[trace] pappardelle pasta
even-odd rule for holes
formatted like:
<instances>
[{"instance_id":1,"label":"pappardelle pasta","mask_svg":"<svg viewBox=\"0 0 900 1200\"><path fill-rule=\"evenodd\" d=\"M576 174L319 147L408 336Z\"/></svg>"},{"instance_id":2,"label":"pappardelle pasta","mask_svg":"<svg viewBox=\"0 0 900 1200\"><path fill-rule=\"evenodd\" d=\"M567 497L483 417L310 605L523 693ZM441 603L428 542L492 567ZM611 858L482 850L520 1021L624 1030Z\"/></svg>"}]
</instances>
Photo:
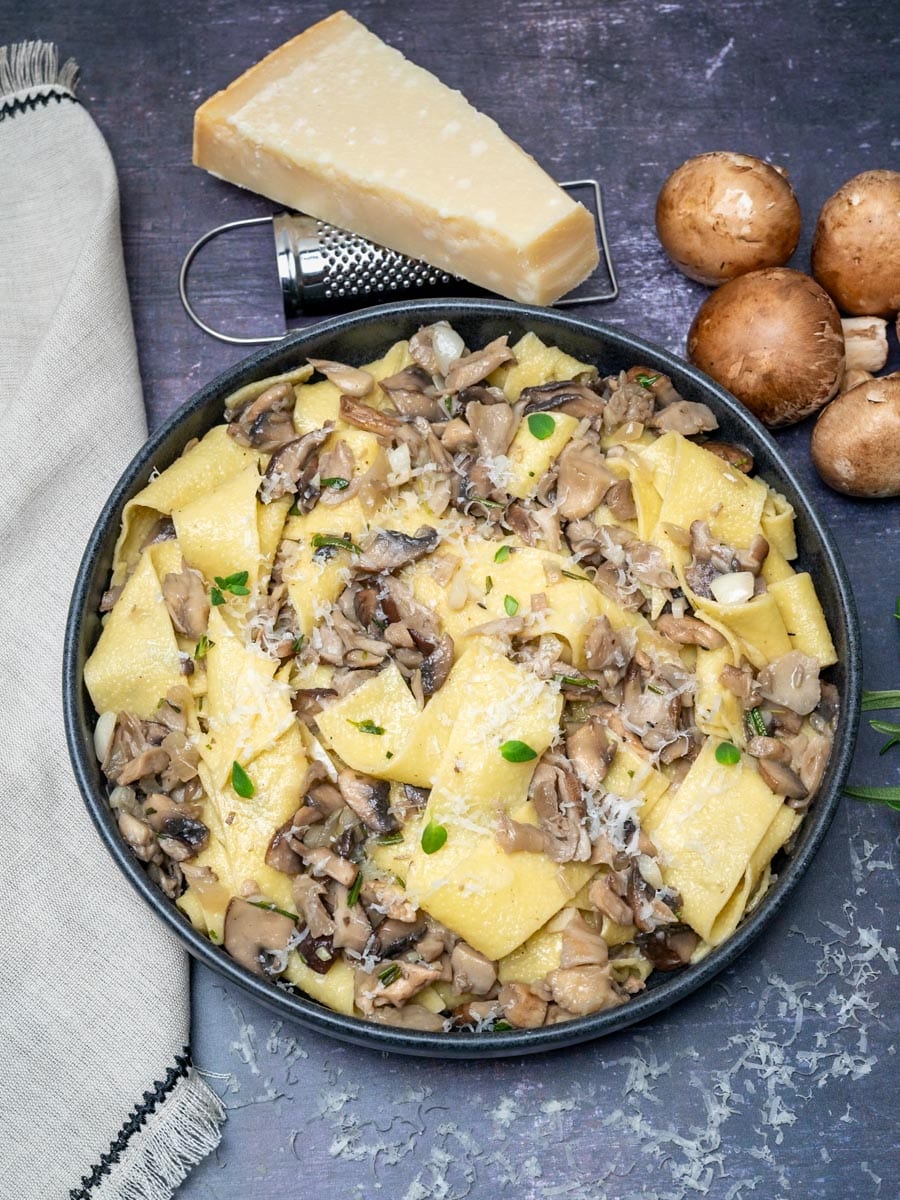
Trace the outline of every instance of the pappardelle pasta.
<instances>
[{"instance_id":1,"label":"pappardelle pasta","mask_svg":"<svg viewBox=\"0 0 900 1200\"><path fill-rule=\"evenodd\" d=\"M437 322L363 367L317 359L229 396L223 422L194 443L126 505L99 639L84 674L98 717L95 741L123 838L193 925L249 970L348 1015L397 1026L434 1031L534 1028L615 1007L643 989L651 972L683 968L726 939L769 887L773 860L793 836L824 775L837 720L838 694L819 674L837 659L811 576L798 571L792 507L755 474L748 451L713 439L718 422L707 406L682 399L666 376L641 365L609 378L531 334L470 349L446 322Z\"/></svg>"}]
</instances>

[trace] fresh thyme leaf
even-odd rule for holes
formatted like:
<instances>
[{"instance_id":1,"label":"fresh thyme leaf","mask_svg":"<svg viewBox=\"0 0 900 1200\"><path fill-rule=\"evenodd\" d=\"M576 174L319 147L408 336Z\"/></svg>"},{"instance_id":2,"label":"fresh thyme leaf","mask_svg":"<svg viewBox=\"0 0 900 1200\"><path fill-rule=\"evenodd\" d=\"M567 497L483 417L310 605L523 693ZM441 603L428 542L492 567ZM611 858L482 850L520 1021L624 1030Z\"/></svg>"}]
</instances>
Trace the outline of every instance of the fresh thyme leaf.
<instances>
[{"instance_id":1,"label":"fresh thyme leaf","mask_svg":"<svg viewBox=\"0 0 900 1200\"><path fill-rule=\"evenodd\" d=\"M248 901L253 906L268 911L273 911L294 921L298 920L298 914L292 913L279 907L272 902L268 901Z\"/></svg>"},{"instance_id":2,"label":"fresh thyme leaf","mask_svg":"<svg viewBox=\"0 0 900 1200\"><path fill-rule=\"evenodd\" d=\"M235 595L240 596L248 595L250 590L246 585L248 580L249 574L247 570L235 572L225 577L214 577L217 586L221 593L228 591Z\"/></svg>"},{"instance_id":3,"label":"fresh thyme leaf","mask_svg":"<svg viewBox=\"0 0 900 1200\"><path fill-rule=\"evenodd\" d=\"M336 491L344 491L349 485L349 479L342 477L329 477L320 480L321 486Z\"/></svg>"},{"instance_id":4,"label":"fresh thyme leaf","mask_svg":"<svg viewBox=\"0 0 900 1200\"><path fill-rule=\"evenodd\" d=\"M231 782L233 790L241 797L247 799L252 798L255 793L255 787L249 776L240 763L235 760L232 765Z\"/></svg>"},{"instance_id":5,"label":"fresh thyme leaf","mask_svg":"<svg viewBox=\"0 0 900 1200\"><path fill-rule=\"evenodd\" d=\"M716 761L722 765L734 765L740 762L741 758L741 751L731 742L723 741L716 747L715 754Z\"/></svg>"},{"instance_id":6,"label":"fresh thyme leaf","mask_svg":"<svg viewBox=\"0 0 900 1200\"><path fill-rule=\"evenodd\" d=\"M519 608L519 602L512 596L507 594L504 598L504 608L508 616L512 617L516 614Z\"/></svg>"},{"instance_id":7,"label":"fresh thyme leaf","mask_svg":"<svg viewBox=\"0 0 900 1200\"><path fill-rule=\"evenodd\" d=\"M511 549L508 545L503 545L495 552L494 559L495 563L501 563L506 561L510 557Z\"/></svg>"},{"instance_id":8,"label":"fresh thyme leaf","mask_svg":"<svg viewBox=\"0 0 900 1200\"><path fill-rule=\"evenodd\" d=\"M556 428L556 423L554 419L550 414L537 412L528 416L527 421L530 433L538 440L545 440L553 434Z\"/></svg>"},{"instance_id":9,"label":"fresh thyme leaf","mask_svg":"<svg viewBox=\"0 0 900 1200\"><path fill-rule=\"evenodd\" d=\"M401 967L396 963L392 963L387 967L378 972L378 978L382 985L386 987L395 982L401 976Z\"/></svg>"},{"instance_id":10,"label":"fresh thyme leaf","mask_svg":"<svg viewBox=\"0 0 900 1200\"><path fill-rule=\"evenodd\" d=\"M654 383L659 380L660 376L659 374L652 374L640 373L635 377L640 386L646 389L651 389Z\"/></svg>"},{"instance_id":11,"label":"fresh thyme leaf","mask_svg":"<svg viewBox=\"0 0 900 1200\"><path fill-rule=\"evenodd\" d=\"M214 641L208 638L207 634L202 634L195 647L194 656L197 659L202 659L206 657L209 649L215 645Z\"/></svg>"},{"instance_id":12,"label":"fresh thyme leaf","mask_svg":"<svg viewBox=\"0 0 900 1200\"><path fill-rule=\"evenodd\" d=\"M382 736L385 732L384 728L376 724L370 719L365 719L357 721L347 718L348 722L360 731L371 735Z\"/></svg>"},{"instance_id":13,"label":"fresh thyme leaf","mask_svg":"<svg viewBox=\"0 0 900 1200\"><path fill-rule=\"evenodd\" d=\"M212 586L210 593L211 604L214 606L220 606L225 603L225 599L221 590L218 587Z\"/></svg>"},{"instance_id":14,"label":"fresh thyme leaf","mask_svg":"<svg viewBox=\"0 0 900 1200\"><path fill-rule=\"evenodd\" d=\"M447 830L444 826L433 821L429 821L422 832L421 845L424 852L429 855L433 854L442 848L446 842L448 835Z\"/></svg>"},{"instance_id":15,"label":"fresh thyme leaf","mask_svg":"<svg viewBox=\"0 0 900 1200\"><path fill-rule=\"evenodd\" d=\"M537 757L537 752L528 744L519 740L514 739L504 742L500 747L500 753L507 762L518 763L531 761Z\"/></svg>"},{"instance_id":16,"label":"fresh thyme leaf","mask_svg":"<svg viewBox=\"0 0 900 1200\"><path fill-rule=\"evenodd\" d=\"M335 535L317 533L312 536L312 545L314 549L333 548L346 550L357 554L361 553L360 548L351 541L349 537L343 537Z\"/></svg>"},{"instance_id":17,"label":"fresh thyme leaf","mask_svg":"<svg viewBox=\"0 0 900 1200\"><path fill-rule=\"evenodd\" d=\"M900 787L844 787L845 794L857 799L877 803L881 803L895 810L900 812Z\"/></svg>"},{"instance_id":18,"label":"fresh thyme leaf","mask_svg":"<svg viewBox=\"0 0 900 1200\"><path fill-rule=\"evenodd\" d=\"M357 875L348 893L347 900L347 904L351 907L357 904L360 895L363 879L361 870Z\"/></svg>"}]
</instances>

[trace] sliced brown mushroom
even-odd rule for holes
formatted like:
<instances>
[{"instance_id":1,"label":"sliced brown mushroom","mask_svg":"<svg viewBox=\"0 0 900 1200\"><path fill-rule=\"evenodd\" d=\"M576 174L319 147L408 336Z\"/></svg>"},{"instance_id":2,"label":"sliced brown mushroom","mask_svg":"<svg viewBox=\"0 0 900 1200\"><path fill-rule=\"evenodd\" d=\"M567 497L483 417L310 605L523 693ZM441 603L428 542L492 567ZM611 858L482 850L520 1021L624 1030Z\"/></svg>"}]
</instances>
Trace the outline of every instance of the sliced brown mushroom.
<instances>
[{"instance_id":1,"label":"sliced brown mushroom","mask_svg":"<svg viewBox=\"0 0 900 1200\"><path fill-rule=\"evenodd\" d=\"M627 926L632 924L633 918L631 907L617 889L621 886L617 873L610 872L598 875L591 883L588 893L588 899L600 914L617 924Z\"/></svg>"},{"instance_id":2,"label":"sliced brown mushroom","mask_svg":"<svg viewBox=\"0 0 900 1200\"><path fill-rule=\"evenodd\" d=\"M375 948L380 957L385 958L399 956L415 948L416 944L426 935L428 926L425 916L419 916L414 922L401 921L395 918L388 918L379 925L376 933Z\"/></svg>"},{"instance_id":3,"label":"sliced brown mushroom","mask_svg":"<svg viewBox=\"0 0 900 1200\"><path fill-rule=\"evenodd\" d=\"M586 721L566 737L566 753L582 783L593 791L599 792L616 752L616 746L608 737L606 727L597 715L590 715Z\"/></svg>"},{"instance_id":4,"label":"sliced brown mushroom","mask_svg":"<svg viewBox=\"0 0 900 1200\"><path fill-rule=\"evenodd\" d=\"M668 971L675 970L688 963L700 942L699 936L687 925L680 923L662 926L654 930L639 934L636 939L636 943L643 954L657 970Z\"/></svg>"},{"instance_id":5,"label":"sliced brown mushroom","mask_svg":"<svg viewBox=\"0 0 900 1200\"><path fill-rule=\"evenodd\" d=\"M241 444L265 452L274 452L297 437L293 421L295 399L294 386L285 380L271 386L255 399L233 414L227 432Z\"/></svg>"},{"instance_id":6,"label":"sliced brown mushroom","mask_svg":"<svg viewBox=\"0 0 900 1200\"><path fill-rule=\"evenodd\" d=\"M449 674L453 664L454 654L454 641L448 634L443 634L429 650L423 659L420 668L423 692L426 697L431 696L442 687ZM411 635L415 641L415 631L411 630Z\"/></svg>"},{"instance_id":7,"label":"sliced brown mushroom","mask_svg":"<svg viewBox=\"0 0 900 1200\"><path fill-rule=\"evenodd\" d=\"M306 361L317 371L338 387L341 393L359 399L363 398L373 391L375 383L374 377L368 371L335 361L310 358Z\"/></svg>"},{"instance_id":8,"label":"sliced brown mushroom","mask_svg":"<svg viewBox=\"0 0 900 1200\"><path fill-rule=\"evenodd\" d=\"M506 853L526 852L548 854L551 848L550 837L538 826L512 820L506 813L501 813L497 819L496 833L497 841Z\"/></svg>"},{"instance_id":9,"label":"sliced brown mushroom","mask_svg":"<svg viewBox=\"0 0 900 1200\"><path fill-rule=\"evenodd\" d=\"M579 519L587 516L597 508L616 479L606 466L605 457L600 447L584 439L579 439L568 444L558 458L557 500L559 515L566 520Z\"/></svg>"},{"instance_id":10,"label":"sliced brown mushroom","mask_svg":"<svg viewBox=\"0 0 900 1200\"><path fill-rule=\"evenodd\" d=\"M332 421L323 426L285 444L272 455L259 489L260 500L267 504L288 494L299 494L305 467L309 466L317 450L330 435L335 427ZM299 505L302 511L308 511L314 504L320 490L309 482L300 499L304 502Z\"/></svg>"},{"instance_id":11,"label":"sliced brown mushroom","mask_svg":"<svg viewBox=\"0 0 900 1200\"><path fill-rule=\"evenodd\" d=\"M446 321L440 321L428 326L422 327L410 339L408 345L409 352L414 361L431 375L445 376L453 362L466 353L466 348L462 338Z\"/></svg>"},{"instance_id":12,"label":"sliced brown mushroom","mask_svg":"<svg viewBox=\"0 0 900 1200\"><path fill-rule=\"evenodd\" d=\"M371 573L389 572L419 560L435 550L439 541L438 531L430 526L421 526L413 536L394 530L373 531L361 546L361 553L353 563L354 569L360 572Z\"/></svg>"},{"instance_id":13,"label":"sliced brown mushroom","mask_svg":"<svg viewBox=\"0 0 900 1200\"><path fill-rule=\"evenodd\" d=\"M710 440L702 443L704 449L722 459L732 467L744 474L752 474L754 469L754 459L751 452L740 446L725 442Z\"/></svg>"},{"instance_id":14,"label":"sliced brown mushroom","mask_svg":"<svg viewBox=\"0 0 900 1200\"><path fill-rule=\"evenodd\" d=\"M593 420L602 416L606 402L599 394L583 383L572 381L556 381L530 387L523 390L518 400L524 403L524 412L526 416L536 412L559 411L580 419Z\"/></svg>"},{"instance_id":15,"label":"sliced brown mushroom","mask_svg":"<svg viewBox=\"0 0 900 1200\"><path fill-rule=\"evenodd\" d=\"M333 881L328 887L329 896L331 900L334 929L332 937L334 948L342 948L358 955L363 954L372 936L372 929L362 905L358 902L352 905L348 904L349 892L347 887Z\"/></svg>"},{"instance_id":16,"label":"sliced brown mushroom","mask_svg":"<svg viewBox=\"0 0 900 1200\"><path fill-rule=\"evenodd\" d=\"M576 913L562 931L562 942L560 966L564 968L582 966L592 964L603 966L608 962L608 946L598 930L587 922L580 913Z\"/></svg>"},{"instance_id":17,"label":"sliced brown mushroom","mask_svg":"<svg viewBox=\"0 0 900 1200\"><path fill-rule=\"evenodd\" d=\"M181 862L193 858L208 845L210 835L208 827L198 818L196 809L176 803L167 794L153 793L147 796L144 806L144 813L150 825L157 833L159 848L174 861Z\"/></svg>"},{"instance_id":18,"label":"sliced brown mushroom","mask_svg":"<svg viewBox=\"0 0 900 1200\"><path fill-rule=\"evenodd\" d=\"M486 996L494 986L497 980L497 971L496 964L464 941L459 941L453 949L450 958L451 967L453 972L453 990L461 995L467 993L480 996Z\"/></svg>"},{"instance_id":19,"label":"sliced brown mushroom","mask_svg":"<svg viewBox=\"0 0 900 1200\"><path fill-rule=\"evenodd\" d=\"M740 699L745 710L758 706L762 700L762 695L757 686L752 668L746 663L738 667L727 664L720 673L719 680L722 686Z\"/></svg>"},{"instance_id":20,"label":"sliced brown mushroom","mask_svg":"<svg viewBox=\"0 0 900 1200\"><path fill-rule=\"evenodd\" d=\"M210 606L207 590L201 573L187 566L182 559L182 568L180 572L168 573L163 580L162 594L173 625L176 631L191 639L198 640L207 629Z\"/></svg>"},{"instance_id":21,"label":"sliced brown mushroom","mask_svg":"<svg viewBox=\"0 0 900 1200\"><path fill-rule=\"evenodd\" d=\"M117 814L117 825L121 835L140 861L148 862L157 854L158 848L156 836L149 823L140 819L125 809L120 809Z\"/></svg>"},{"instance_id":22,"label":"sliced brown mushroom","mask_svg":"<svg viewBox=\"0 0 900 1200\"><path fill-rule=\"evenodd\" d=\"M486 404L472 400L467 403L465 409L465 418L475 438L479 453L489 459L505 454L512 440L519 422L518 412L507 404Z\"/></svg>"},{"instance_id":23,"label":"sliced brown mushroom","mask_svg":"<svg viewBox=\"0 0 900 1200\"><path fill-rule=\"evenodd\" d=\"M387 781L373 778L345 768L338 776L338 787L345 802L353 810L368 829L381 834L391 833L398 829L398 823L389 806L389 785Z\"/></svg>"},{"instance_id":24,"label":"sliced brown mushroom","mask_svg":"<svg viewBox=\"0 0 900 1200\"><path fill-rule=\"evenodd\" d=\"M502 1009L504 1018L516 1028L537 1028L543 1025L547 1011L547 1002L526 984L519 982L505 983L501 988L497 998Z\"/></svg>"},{"instance_id":25,"label":"sliced brown mushroom","mask_svg":"<svg viewBox=\"0 0 900 1200\"><path fill-rule=\"evenodd\" d=\"M645 586L666 589L676 589L679 585L678 578L669 567L660 549L656 545L634 538L625 547L627 566L633 578Z\"/></svg>"},{"instance_id":26,"label":"sliced brown mushroom","mask_svg":"<svg viewBox=\"0 0 900 1200\"><path fill-rule=\"evenodd\" d=\"M324 846L310 847L301 842L294 842L310 873L317 877L326 876L348 887L352 886L358 873L358 867L353 863L329 850Z\"/></svg>"},{"instance_id":27,"label":"sliced brown mushroom","mask_svg":"<svg viewBox=\"0 0 900 1200\"><path fill-rule=\"evenodd\" d=\"M534 806L541 829L548 836L550 844L547 853L555 862L586 861L590 858L591 846L585 826L585 804L580 784L568 761L558 756L553 757L545 756L534 771L528 795Z\"/></svg>"},{"instance_id":28,"label":"sliced brown mushroom","mask_svg":"<svg viewBox=\"0 0 900 1200\"><path fill-rule=\"evenodd\" d=\"M764 698L775 704L783 706L802 716L810 714L819 703L821 695L818 661L796 650L791 651L768 664L758 673L757 684Z\"/></svg>"},{"instance_id":29,"label":"sliced brown mushroom","mask_svg":"<svg viewBox=\"0 0 900 1200\"><path fill-rule=\"evenodd\" d=\"M687 437L718 429L718 423L714 415L706 404L679 399L656 412L650 423L652 427L663 432L675 432Z\"/></svg>"},{"instance_id":30,"label":"sliced brown mushroom","mask_svg":"<svg viewBox=\"0 0 900 1200\"><path fill-rule=\"evenodd\" d=\"M723 634L698 618L685 616L680 618L669 614L661 614L657 621L657 630L671 641L679 645L696 645L710 650L719 648L727 644Z\"/></svg>"},{"instance_id":31,"label":"sliced brown mushroom","mask_svg":"<svg viewBox=\"0 0 900 1200\"><path fill-rule=\"evenodd\" d=\"M627 479L621 479L612 484L604 495L604 502L614 517L622 521L631 520L636 517L637 511L631 482Z\"/></svg>"},{"instance_id":32,"label":"sliced brown mushroom","mask_svg":"<svg viewBox=\"0 0 900 1200\"><path fill-rule=\"evenodd\" d=\"M388 397L398 412L407 417L421 417L428 421L439 421L446 418L448 414L439 404L440 393L433 383L432 378L422 367L416 365L380 381L379 386Z\"/></svg>"},{"instance_id":33,"label":"sliced brown mushroom","mask_svg":"<svg viewBox=\"0 0 900 1200\"><path fill-rule=\"evenodd\" d=\"M383 438L390 439L406 426L409 419L397 414L374 408L359 401L348 395L342 395L340 401L340 417L347 423Z\"/></svg>"},{"instance_id":34,"label":"sliced brown mushroom","mask_svg":"<svg viewBox=\"0 0 900 1200\"><path fill-rule=\"evenodd\" d=\"M271 909L257 906L239 897L231 897L225 914L223 944L225 949L238 963L257 975L272 978L282 973L287 965L288 947L297 931L295 923L291 918Z\"/></svg>"},{"instance_id":35,"label":"sliced brown mushroom","mask_svg":"<svg viewBox=\"0 0 900 1200\"><path fill-rule=\"evenodd\" d=\"M335 931L335 924L323 901L326 891L325 885L307 875L298 875L292 886L292 894L295 905L312 939L332 937Z\"/></svg>"},{"instance_id":36,"label":"sliced brown mushroom","mask_svg":"<svg viewBox=\"0 0 900 1200\"><path fill-rule=\"evenodd\" d=\"M629 369L626 374L626 380L637 383L646 390L650 392L656 401L663 406L670 405L681 400L680 393L676 390L669 377L649 367L637 365Z\"/></svg>"},{"instance_id":37,"label":"sliced brown mushroom","mask_svg":"<svg viewBox=\"0 0 900 1200\"><path fill-rule=\"evenodd\" d=\"M515 361L513 353L507 344L509 335L503 335L479 350L456 359L446 373L445 388L448 393L458 392L481 382L499 366Z\"/></svg>"},{"instance_id":38,"label":"sliced brown mushroom","mask_svg":"<svg viewBox=\"0 0 900 1200\"><path fill-rule=\"evenodd\" d=\"M548 973L546 981L551 991L552 999L565 1011L574 1015L583 1015L613 1007L621 1003L623 998L617 991L607 966L587 965L577 967L559 968Z\"/></svg>"},{"instance_id":39,"label":"sliced brown mushroom","mask_svg":"<svg viewBox=\"0 0 900 1200\"><path fill-rule=\"evenodd\" d=\"M355 983L355 1003L365 1015L371 1015L375 1009L387 1005L402 1007L409 999L440 978L441 971L439 967L423 963L411 963L400 960L393 960L386 966L381 966L372 972L357 971Z\"/></svg>"},{"instance_id":40,"label":"sliced brown mushroom","mask_svg":"<svg viewBox=\"0 0 900 1200\"><path fill-rule=\"evenodd\" d=\"M300 874L303 868L303 860L291 844L292 831L295 827L293 820L289 820L279 827L272 836L265 855L265 864L287 875L296 876Z\"/></svg>"},{"instance_id":41,"label":"sliced brown mushroom","mask_svg":"<svg viewBox=\"0 0 900 1200\"><path fill-rule=\"evenodd\" d=\"M757 765L760 775L771 791L790 800L804 800L808 794L807 789L798 775L790 766L774 758L758 758Z\"/></svg>"},{"instance_id":42,"label":"sliced brown mushroom","mask_svg":"<svg viewBox=\"0 0 900 1200\"><path fill-rule=\"evenodd\" d=\"M135 758L125 764L118 773L117 783L122 786L127 786L149 777L158 775L168 767L170 761L168 753L159 746L147 748Z\"/></svg>"}]
</instances>

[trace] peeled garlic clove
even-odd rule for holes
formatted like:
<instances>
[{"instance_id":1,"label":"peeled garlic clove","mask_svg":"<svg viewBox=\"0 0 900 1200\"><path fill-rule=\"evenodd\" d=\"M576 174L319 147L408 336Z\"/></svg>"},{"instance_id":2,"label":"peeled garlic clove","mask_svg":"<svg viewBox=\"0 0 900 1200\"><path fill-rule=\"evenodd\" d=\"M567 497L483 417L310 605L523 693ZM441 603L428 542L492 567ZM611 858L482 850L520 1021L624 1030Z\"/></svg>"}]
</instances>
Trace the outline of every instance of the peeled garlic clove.
<instances>
[{"instance_id":1,"label":"peeled garlic clove","mask_svg":"<svg viewBox=\"0 0 900 1200\"><path fill-rule=\"evenodd\" d=\"M743 603L751 599L754 593L755 581L753 574L748 571L730 573L718 576L710 584L710 589L716 601L721 604L734 604Z\"/></svg>"}]
</instances>

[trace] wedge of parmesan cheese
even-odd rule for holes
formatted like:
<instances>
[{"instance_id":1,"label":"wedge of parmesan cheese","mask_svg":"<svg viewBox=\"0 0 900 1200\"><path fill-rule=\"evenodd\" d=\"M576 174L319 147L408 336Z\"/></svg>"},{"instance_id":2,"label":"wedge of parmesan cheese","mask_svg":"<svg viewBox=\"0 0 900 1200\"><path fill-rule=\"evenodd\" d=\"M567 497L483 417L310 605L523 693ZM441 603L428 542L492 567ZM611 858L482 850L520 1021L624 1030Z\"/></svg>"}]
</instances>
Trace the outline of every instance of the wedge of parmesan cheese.
<instances>
[{"instance_id":1,"label":"wedge of parmesan cheese","mask_svg":"<svg viewBox=\"0 0 900 1200\"><path fill-rule=\"evenodd\" d=\"M462 96L388 46L345 12L337 13L280 47L199 108L195 117L194 163L224 179L458 275L499 294L528 303L549 304L584 280L599 263L593 219L586 209L572 200L493 120L475 110Z\"/></svg>"}]
</instances>

